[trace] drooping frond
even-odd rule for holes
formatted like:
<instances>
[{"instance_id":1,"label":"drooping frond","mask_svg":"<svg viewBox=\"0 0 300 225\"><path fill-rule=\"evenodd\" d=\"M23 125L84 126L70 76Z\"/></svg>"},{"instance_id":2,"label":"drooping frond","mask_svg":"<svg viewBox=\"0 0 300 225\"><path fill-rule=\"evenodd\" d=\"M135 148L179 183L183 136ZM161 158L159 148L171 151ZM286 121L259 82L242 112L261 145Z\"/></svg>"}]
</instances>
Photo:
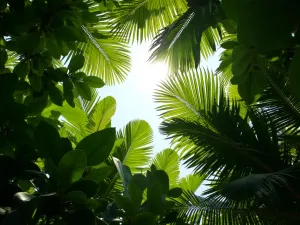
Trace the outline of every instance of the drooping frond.
<instances>
[{"instance_id":1,"label":"drooping frond","mask_svg":"<svg viewBox=\"0 0 300 225\"><path fill-rule=\"evenodd\" d=\"M189 8L186 12L171 24L163 29L155 38L151 48L153 51L150 60L156 61L160 60L168 63L172 72L177 72L178 70L185 71L191 68L197 68L200 63L200 55L206 59L216 51L216 46L218 45L221 38L217 29L210 27L217 23L214 17L214 10L218 10L215 4L213 7L211 1L208 0L206 4L200 4L194 7Z\"/></svg>"},{"instance_id":2,"label":"drooping frond","mask_svg":"<svg viewBox=\"0 0 300 225\"><path fill-rule=\"evenodd\" d=\"M276 129L281 132L293 134L299 133L300 121L300 103L299 99L290 92L289 81L287 76L283 73L279 73L271 66L265 75L266 75L269 82L268 86L259 100L254 106L263 111L264 115L273 123L276 124Z\"/></svg>"},{"instance_id":3,"label":"drooping frond","mask_svg":"<svg viewBox=\"0 0 300 225\"><path fill-rule=\"evenodd\" d=\"M130 40L133 42L139 42L146 41L152 39L156 35L159 30L168 25L172 23L176 18L187 10L187 4L185 0L134 0L132 1L124 2L121 7L115 10L112 17L115 18L113 31L126 40ZM120 32L123 35L119 35Z\"/></svg>"},{"instance_id":4,"label":"drooping frond","mask_svg":"<svg viewBox=\"0 0 300 225\"><path fill-rule=\"evenodd\" d=\"M220 200L216 199L207 199L198 196L191 192L184 192L178 199L174 199L175 204L174 211L178 213L177 219L181 219L187 224L212 225L263 225L296 224L300 217L295 211L288 211L290 210L283 211L275 209L255 208L246 208L233 206L229 206L225 204Z\"/></svg>"},{"instance_id":5,"label":"drooping frond","mask_svg":"<svg viewBox=\"0 0 300 225\"><path fill-rule=\"evenodd\" d=\"M78 50L70 52L64 59L64 61L67 61L73 56L79 52L82 52L85 58L85 63L82 71L89 75L97 76L103 79L107 85L112 85L118 83L120 83L124 81L129 71L131 66L130 57L130 53L129 48L126 42L123 42L116 38L113 38L110 33L109 23L107 22L107 18L104 18L103 21L99 21L99 23L93 27L85 26L81 26L85 34L86 34L87 40L84 44L84 42L77 43L77 48Z\"/></svg>"},{"instance_id":6,"label":"drooping frond","mask_svg":"<svg viewBox=\"0 0 300 225\"><path fill-rule=\"evenodd\" d=\"M272 136L269 135L268 128L264 129L266 125L262 119L261 121L259 116L252 118L253 123L251 127L245 117L245 119L240 116L238 104L230 104L226 99L221 98L218 104L214 105L212 110L207 115L203 115L197 120L191 120L178 118L163 122L161 127L161 131L166 134L177 143L176 149L180 149L183 146L188 145L188 149L184 148L185 153L183 157L186 161L185 162L189 168L194 168L196 172L209 176L215 174L217 170L219 178L238 177L242 177L255 171L264 172L276 171L284 166L280 158L278 148L276 148L276 139L272 141Z\"/></svg>"}]
</instances>

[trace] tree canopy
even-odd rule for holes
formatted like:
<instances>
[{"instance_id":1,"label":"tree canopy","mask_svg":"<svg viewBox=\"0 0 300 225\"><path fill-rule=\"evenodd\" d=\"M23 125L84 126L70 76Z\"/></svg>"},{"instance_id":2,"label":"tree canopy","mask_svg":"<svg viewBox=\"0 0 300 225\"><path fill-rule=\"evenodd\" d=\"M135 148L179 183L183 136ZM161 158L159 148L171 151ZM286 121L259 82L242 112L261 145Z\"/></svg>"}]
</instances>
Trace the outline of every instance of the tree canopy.
<instances>
[{"instance_id":1,"label":"tree canopy","mask_svg":"<svg viewBox=\"0 0 300 225\"><path fill-rule=\"evenodd\" d=\"M299 150L300 102L299 80L300 64L299 38L300 4L297 0L85 0L0 0L0 225L43 225L96 225L108 224L113 225L200 224L205 225L214 224L300 224ZM150 61L163 61L168 64L172 75L159 85L154 95L162 120L160 131L172 140L172 148L165 149L153 156L153 133L151 127L146 121L135 119L122 128L112 127L111 122L116 110L116 101L112 96L100 97L98 89L106 85L114 85L124 81L130 69L130 44L152 41ZM214 54L218 48L222 49L220 64L216 72L201 67L201 62ZM196 173L182 178L178 175L181 162ZM208 182L209 188L199 197L195 192L204 181Z\"/></svg>"}]
</instances>

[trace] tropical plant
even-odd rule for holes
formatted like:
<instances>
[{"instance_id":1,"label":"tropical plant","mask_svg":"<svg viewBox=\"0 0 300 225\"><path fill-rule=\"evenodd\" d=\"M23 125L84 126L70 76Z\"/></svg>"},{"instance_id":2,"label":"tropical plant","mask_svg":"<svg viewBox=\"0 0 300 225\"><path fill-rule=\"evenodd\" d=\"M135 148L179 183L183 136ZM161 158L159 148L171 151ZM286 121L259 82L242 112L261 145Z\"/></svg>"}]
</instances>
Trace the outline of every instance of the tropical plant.
<instances>
[{"instance_id":1,"label":"tropical plant","mask_svg":"<svg viewBox=\"0 0 300 225\"><path fill-rule=\"evenodd\" d=\"M164 121L161 126L160 130L171 138L175 150L179 152L187 167L193 168L195 172L206 177L210 180L210 188L205 191L202 197L197 197L191 192L185 192L176 203L180 217L187 223L216 224L297 224L300 219L298 213L300 205L299 196L300 189L299 184L299 125L299 101L296 96L289 92L288 85L290 81L286 74L285 67L277 68L278 62L272 62L266 70L268 74L268 86L255 104L246 105L226 95L226 89L214 74L203 70L193 70L179 74L162 83L155 94L155 99L160 104L158 108ZM246 114L241 112L241 103L246 110Z\"/></svg>"}]
</instances>

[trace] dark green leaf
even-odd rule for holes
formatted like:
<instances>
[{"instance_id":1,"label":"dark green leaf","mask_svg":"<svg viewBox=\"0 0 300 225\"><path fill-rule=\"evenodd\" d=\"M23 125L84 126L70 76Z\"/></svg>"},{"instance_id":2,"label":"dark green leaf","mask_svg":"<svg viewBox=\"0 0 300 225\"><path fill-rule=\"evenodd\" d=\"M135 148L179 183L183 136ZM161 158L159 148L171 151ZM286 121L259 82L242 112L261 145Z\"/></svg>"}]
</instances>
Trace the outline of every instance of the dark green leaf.
<instances>
[{"instance_id":1,"label":"dark green leaf","mask_svg":"<svg viewBox=\"0 0 300 225\"><path fill-rule=\"evenodd\" d=\"M21 61L14 67L13 72L14 73L19 77L21 78L25 78L29 73L30 69L30 65L28 61L24 60Z\"/></svg>"},{"instance_id":2,"label":"dark green leaf","mask_svg":"<svg viewBox=\"0 0 300 225\"><path fill-rule=\"evenodd\" d=\"M164 194L167 194L169 190L169 178L166 172L162 170L157 170L155 173L155 177L159 180L162 186L162 190Z\"/></svg>"},{"instance_id":3,"label":"dark green leaf","mask_svg":"<svg viewBox=\"0 0 300 225\"><path fill-rule=\"evenodd\" d=\"M55 85L51 84L49 88L49 95L50 99L55 105L62 106L63 102L63 97L61 92Z\"/></svg>"},{"instance_id":4,"label":"dark green leaf","mask_svg":"<svg viewBox=\"0 0 300 225\"><path fill-rule=\"evenodd\" d=\"M140 205L143 199L143 191L132 182L130 182L128 186L128 192L130 196L131 200L135 207L136 208L138 208Z\"/></svg>"},{"instance_id":5,"label":"dark green leaf","mask_svg":"<svg viewBox=\"0 0 300 225\"><path fill-rule=\"evenodd\" d=\"M299 86L300 82L300 49L298 48L295 53L289 67L288 74L290 81L290 86L292 90L293 94L295 94L300 100L300 90Z\"/></svg>"},{"instance_id":6,"label":"dark green leaf","mask_svg":"<svg viewBox=\"0 0 300 225\"><path fill-rule=\"evenodd\" d=\"M87 76L83 78L83 82L89 85L90 87L99 88L103 87L105 85L104 81L100 78L95 76Z\"/></svg>"},{"instance_id":7,"label":"dark green leaf","mask_svg":"<svg viewBox=\"0 0 300 225\"><path fill-rule=\"evenodd\" d=\"M240 84L238 85L238 89L239 93L243 100L244 100L249 104L255 102L261 95L266 85L266 79L263 74L262 74L258 71L253 71L252 73L251 71L245 83Z\"/></svg>"},{"instance_id":8,"label":"dark green leaf","mask_svg":"<svg viewBox=\"0 0 300 225\"><path fill-rule=\"evenodd\" d=\"M128 197L120 195L116 195L115 197L115 201L118 207L118 208L123 209L125 210L126 214L130 216L134 216L136 213L135 207L133 203Z\"/></svg>"},{"instance_id":9,"label":"dark green leaf","mask_svg":"<svg viewBox=\"0 0 300 225\"><path fill-rule=\"evenodd\" d=\"M94 168L90 168L91 171L89 173L86 178L87 179L92 180L97 182L101 182L102 181L110 175L110 174L113 170L113 168L112 167L104 166L106 167Z\"/></svg>"},{"instance_id":10,"label":"dark green leaf","mask_svg":"<svg viewBox=\"0 0 300 225\"><path fill-rule=\"evenodd\" d=\"M0 67L3 68L5 67L5 64L8 59L8 56L6 51L4 50L0 50Z\"/></svg>"},{"instance_id":11,"label":"dark green leaf","mask_svg":"<svg viewBox=\"0 0 300 225\"><path fill-rule=\"evenodd\" d=\"M142 225L140 224L147 225L155 225L156 223L156 215L150 212L144 212L142 213L141 213L137 215L132 219L131 224L132 225Z\"/></svg>"},{"instance_id":12,"label":"dark green leaf","mask_svg":"<svg viewBox=\"0 0 300 225\"><path fill-rule=\"evenodd\" d=\"M79 95L86 100L90 101L91 99L91 91L90 87L86 84L81 82L74 82L74 84Z\"/></svg>"},{"instance_id":13,"label":"dark green leaf","mask_svg":"<svg viewBox=\"0 0 300 225\"><path fill-rule=\"evenodd\" d=\"M253 52L245 47L241 45L237 45L233 50L232 55L232 72L234 76L243 76L247 71L248 70L253 59Z\"/></svg>"},{"instance_id":14,"label":"dark green leaf","mask_svg":"<svg viewBox=\"0 0 300 225\"><path fill-rule=\"evenodd\" d=\"M85 152L87 156L87 164L88 166L92 166L97 165L103 162L109 155L114 145L115 140L116 136L115 128L108 128L94 133L86 137L80 141L76 147L77 150L81 150Z\"/></svg>"},{"instance_id":15,"label":"dark green leaf","mask_svg":"<svg viewBox=\"0 0 300 225\"><path fill-rule=\"evenodd\" d=\"M127 187L131 180L132 176L131 172L129 167L122 164L120 160L114 157L113 156L113 160L116 167L121 178L123 185L124 191L127 192L128 187Z\"/></svg>"},{"instance_id":16,"label":"dark green leaf","mask_svg":"<svg viewBox=\"0 0 300 225\"><path fill-rule=\"evenodd\" d=\"M71 71L69 72L74 72L82 68L84 64L85 60L84 56L81 54L77 54L75 55L74 55L71 59L69 63L68 68Z\"/></svg>"},{"instance_id":17,"label":"dark green leaf","mask_svg":"<svg viewBox=\"0 0 300 225\"><path fill-rule=\"evenodd\" d=\"M150 183L148 188L147 189L147 200L149 204L149 208L150 212L152 212L156 214L158 214L162 213L164 209L163 202L163 191L162 184L157 180L153 181L155 182Z\"/></svg>"},{"instance_id":18,"label":"dark green leaf","mask_svg":"<svg viewBox=\"0 0 300 225\"><path fill-rule=\"evenodd\" d=\"M57 158L55 152L59 149L60 137L58 131L51 125L46 122L41 121L35 130L34 137L34 142L35 146L38 150L42 157L51 157L57 164L60 159Z\"/></svg>"},{"instance_id":19,"label":"dark green leaf","mask_svg":"<svg viewBox=\"0 0 300 225\"><path fill-rule=\"evenodd\" d=\"M71 190L74 190L83 192L86 196L88 198L90 198L96 195L99 189L99 185L94 181L90 180L81 180L76 182L72 185Z\"/></svg>"},{"instance_id":20,"label":"dark green leaf","mask_svg":"<svg viewBox=\"0 0 300 225\"><path fill-rule=\"evenodd\" d=\"M182 193L183 192L181 188L174 188L170 190L169 189L167 196L169 197L178 198Z\"/></svg>"},{"instance_id":21,"label":"dark green leaf","mask_svg":"<svg viewBox=\"0 0 300 225\"><path fill-rule=\"evenodd\" d=\"M146 189L147 185L147 180L145 176L141 174L134 174L131 179L131 182L135 184L140 190L144 191Z\"/></svg>"},{"instance_id":22,"label":"dark green leaf","mask_svg":"<svg viewBox=\"0 0 300 225\"><path fill-rule=\"evenodd\" d=\"M78 150L74 150L74 151L67 152L63 157L59 163L58 170L59 174L59 180L60 184L64 187L68 187L71 184L80 179L84 171L87 164L86 154L82 151Z\"/></svg>"},{"instance_id":23,"label":"dark green leaf","mask_svg":"<svg viewBox=\"0 0 300 225\"><path fill-rule=\"evenodd\" d=\"M42 90L43 86L42 77L39 75L34 74L30 74L29 76L29 80L32 87L35 91L40 92Z\"/></svg>"},{"instance_id":24,"label":"dark green leaf","mask_svg":"<svg viewBox=\"0 0 300 225\"><path fill-rule=\"evenodd\" d=\"M63 82L63 93L66 100L69 105L74 108L75 107L74 98L73 89L73 85L71 81L69 80L71 79L64 79Z\"/></svg>"},{"instance_id":25,"label":"dark green leaf","mask_svg":"<svg viewBox=\"0 0 300 225\"><path fill-rule=\"evenodd\" d=\"M68 192L63 196L63 200L68 202L70 201L76 204L84 204L86 202L87 198L87 197L84 192L75 190L73 191Z\"/></svg>"}]
</instances>

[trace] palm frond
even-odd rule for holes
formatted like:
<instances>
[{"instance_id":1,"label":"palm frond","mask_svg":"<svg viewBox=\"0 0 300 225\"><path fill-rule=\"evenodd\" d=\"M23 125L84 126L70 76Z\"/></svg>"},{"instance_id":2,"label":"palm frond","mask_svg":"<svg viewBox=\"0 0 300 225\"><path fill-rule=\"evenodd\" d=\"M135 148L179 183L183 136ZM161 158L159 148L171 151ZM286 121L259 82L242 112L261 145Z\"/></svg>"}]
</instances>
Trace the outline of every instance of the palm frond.
<instances>
[{"instance_id":1,"label":"palm frond","mask_svg":"<svg viewBox=\"0 0 300 225\"><path fill-rule=\"evenodd\" d=\"M165 149L157 154L152 160L151 162L151 166L153 164L155 165L157 169L163 170L168 174L169 178L170 188L172 188L178 186L179 176L180 171L179 170L179 157L177 153L174 150L170 149Z\"/></svg>"},{"instance_id":2,"label":"palm frond","mask_svg":"<svg viewBox=\"0 0 300 225\"><path fill-rule=\"evenodd\" d=\"M87 38L87 42L77 42L77 50L73 50L62 60L66 61L70 61L68 60L79 52L82 52L85 58L85 63L82 71L89 75L97 76L103 79L107 85L111 85L122 82L126 79L127 74L130 70L131 65L130 58L130 52L127 43L120 40L112 37L110 33L109 23L107 22L107 18L103 18L103 21L99 21L99 23L93 27L89 26L81 26Z\"/></svg>"},{"instance_id":3,"label":"palm frond","mask_svg":"<svg viewBox=\"0 0 300 225\"><path fill-rule=\"evenodd\" d=\"M269 86L265 90L263 94L259 100L254 106L258 108L263 111L264 115L271 121L275 124L277 130L281 132L293 134L299 133L300 121L300 103L299 99L290 92L289 83L288 77L284 75L284 71L275 73L276 65L270 66L268 71L265 74L269 82Z\"/></svg>"},{"instance_id":4,"label":"palm frond","mask_svg":"<svg viewBox=\"0 0 300 225\"><path fill-rule=\"evenodd\" d=\"M133 42L140 42L150 40L156 35L159 30L168 25L172 23L177 17L183 13L188 9L187 4L185 0L134 0L132 1L124 2L121 7L115 10L112 15L112 18L115 18L113 32L122 37L122 39L129 40ZM123 35L119 35L120 32Z\"/></svg>"},{"instance_id":5,"label":"palm frond","mask_svg":"<svg viewBox=\"0 0 300 225\"><path fill-rule=\"evenodd\" d=\"M233 206L229 206L225 204L220 200L216 199L207 199L198 196L191 192L185 191L178 199L174 199L175 205L173 208L174 211L178 213L177 219L180 219L187 224L212 225L257 225L266 225L293 224L297 224L300 218L295 211L271 209L259 208L246 208Z\"/></svg>"},{"instance_id":6,"label":"palm frond","mask_svg":"<svg viewBox=\"0 0 300 225\"><path fill-rule=\"evenodd\" d=\"M204 177L197 174L191 174L184 177L179 180L179 188L180 186L183 190L192 192L196 192L200 186L203 182L205 178Z\"/></svg>"},{"instance_id":7,"label":"palm frond","mask_svg":"<svg viewBox=\"0 0 300 225\"><path fill-rule=\"evenodd\" d=\"M120 130L117 135L119 139L123 139L123 142L118 146L116 148L113 153L113 156L119 159L122 163L130 168L133 173L138 172L141 167L145 168L149 165L152 154L153 149L152 145L153 137L153 133L151 128L147 122L143 120L133 120L126 125L124 129Z\"/></svg>"},{"instance_id":8,"label":"palm frond","mask_svg":"<svg viewBox=\"0 0 300 225\"><path fill-rule=\"evenodd\" d=\"M217 23L214 17L214 10L217 10L216 5L212 6L213 3L208 0L206 4L199 4L198 6L189 8L186 12L171 24L163 29L155 38L151 48L153 52L149 60L156 61L167 61L172 72L177 72L178 70L185 71L191 68L197 68L200 63L200 55L206 59L216 51L216 47L221 39L218 30L211 27Z\"/></svg>"},{"instance_id":9,"label":"palm frond","mask_svg":"<svg viewBox=\"0 0 300 225\"><path fill-rule=\"evenodd\" d=\"M211 72L207 70L203 69L196 70L195 69L184 72L178 72L173 76L168 78L167 81L160 83L158 90L155 91L154 96L156 102L160 104L157 108L161 113L160 115L163 119L168 120L174 118L187 118L190 120L197 120L202 115L198 112L206 112L211 110L215 101L215 99L219 99L220 94L220 90L218 78Z\"/></svg>"},{"instance_id":10,"label":"palm frond","mask_svg":"<svg viewBox=\"0 0 300 225\"><path fill-rule=\"evenodd\" d=\"M116 101L113 97L109 96L101 100L100 102L96 103L92 110L88 115L89 119L89 123L87 124L87 128L91 134L92 133L103 129L110 123L112 117L115 113L116 109Z\"/></svg>"},{"instance_id":11,"label":"palm frond","mask_svg":"<svg viewBox=\"0 0 300 225\"><path fill-rule=\"evenodd\" d=\"M170 139L176 137L175 141L180 144L175 149L180 149L181 146L187 144L190 149L183 149L186 151L183 157L187 166L193 169L198 173L208 176L214 175L218 170L218 176L223 179L227 177L242 177L248 175L252 172L256 171L263 172L270 172L285 168L280 158L280 153L276 146L276 140L272 140L272 136L269 135L265 121L261 120L258 114L252 115L252 126L250 126L246 118L240 117L239 108L238 104L230 104L226 99L221 97L218 105L215 104L212 110L207 116L203 115L198 120L179 119L174 118L170 121L166 121L162 123L161 130L163 133L169 135ZM204 119L206 123L202 123Z\"/></svg>"}]
</instances>

